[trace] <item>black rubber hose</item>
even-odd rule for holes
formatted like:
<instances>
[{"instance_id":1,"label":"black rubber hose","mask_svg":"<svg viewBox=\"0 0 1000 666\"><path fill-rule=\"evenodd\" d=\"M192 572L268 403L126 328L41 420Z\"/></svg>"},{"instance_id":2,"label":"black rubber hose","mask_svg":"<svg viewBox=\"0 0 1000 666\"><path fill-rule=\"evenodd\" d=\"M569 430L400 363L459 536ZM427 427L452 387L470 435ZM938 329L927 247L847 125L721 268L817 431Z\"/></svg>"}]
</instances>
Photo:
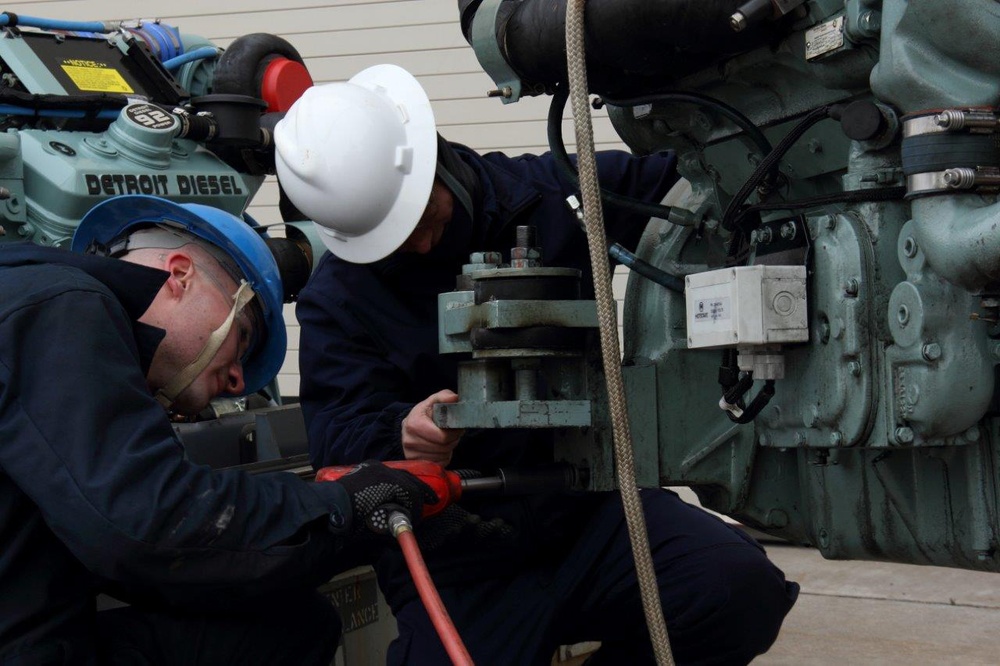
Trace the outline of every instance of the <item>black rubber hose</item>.
<instances>
[{"instance_id":1,"label":"black rubber hose","mask_svg":"<svg viewBox=\"0 0 1000 666\"><path fill-rule=\"evenodd\" d=\"M609 249L608 253L610 257L624 265L636 273L669 290L683 295L685 290L685 281L681 278L666 272L639 258L616 242Z\"/></svg>"},{"instance_id":2,"label":"black rubber hose","mask_svg":"<svg viewBox=\"0 0 1000 666\"><path fill-rule=\"evenodd\" d=\"M253 33L239 37L233 41L218 60L213 77L212 90L213 94L237 94L261 98L261 82L268 64L279 56L303 64L303 59L295 48L287 41L275 35L266 33Z\"/></svg>"},{"instance_id":3,"label":"black rubber hose","mask_svg":"<svg viewBox=\"0 0 1000 666\"><path fill-rule=\"evenodd\" d=\"M576 168L569 157L562 136L562 117L568 97L568 86L560 85L553 93L547 120L547 133L550 150L565 177L575 186L579 187L579 180ZM654 217L669 220L672 210L669 206L644 202L601 188L601 197L603 202L610 206L649 217Z\"/></svg>"},{"instance_id":4,"label":"black rubber hose","mask_svg":"<svg viewBox=\"0 0 1000 666\"><path fill-rule=\"evenodd\" d=\"M786 21L765 22L738 33L731 31L729 19L744 0L588 0L585 20L588 81L592 92L609 94L653 90L707 66L717 59L744 52L767 43L784 28ZM549 91L566 77L565 34L566 0L503 0L495 30L505 60L529 88L539 87ZM458 0L463 31L467 40L471 40L471 23L481 4L476 0Z\"/></svg>"}]
</instances>

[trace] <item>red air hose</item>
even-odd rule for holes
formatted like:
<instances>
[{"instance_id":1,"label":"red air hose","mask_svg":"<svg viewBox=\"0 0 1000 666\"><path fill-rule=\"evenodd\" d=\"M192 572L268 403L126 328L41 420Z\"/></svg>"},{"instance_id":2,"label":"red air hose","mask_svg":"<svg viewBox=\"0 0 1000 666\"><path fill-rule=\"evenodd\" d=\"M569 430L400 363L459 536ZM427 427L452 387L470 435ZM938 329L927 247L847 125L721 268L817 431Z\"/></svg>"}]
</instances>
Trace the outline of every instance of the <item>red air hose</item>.
<instances>
[{"instance_id":1,"label":"red air hose","mask_svg":"<svg viewBox=\"0 0 1000 666\"><path fill-rule=\"evenodd\" d=\"M461 639L434 585L420 551L409 520L403 513L394 510L389 517L390 530L400 544L407 565L420 597L452 663L458 666L472 666L474 662Z\"/></svg>"}]
</instances>

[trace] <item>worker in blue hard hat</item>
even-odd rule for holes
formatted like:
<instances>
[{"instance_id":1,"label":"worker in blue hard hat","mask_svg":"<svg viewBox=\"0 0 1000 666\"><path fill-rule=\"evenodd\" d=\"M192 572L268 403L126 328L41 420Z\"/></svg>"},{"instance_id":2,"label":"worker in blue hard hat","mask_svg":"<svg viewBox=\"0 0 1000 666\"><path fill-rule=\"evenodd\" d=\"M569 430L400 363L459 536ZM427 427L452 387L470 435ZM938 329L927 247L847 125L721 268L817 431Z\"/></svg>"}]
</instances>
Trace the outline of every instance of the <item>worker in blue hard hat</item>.
<instances>
[{"instance_id":1,"label":"worker in blue hard hat","mask_svg":"<svg viewBox=\"0 0 1000 666\"><path fill-rule=\"evenodd\" d=\"M431 490L408 474L373 463L335 483L307 483L292 474L251 475L235 470L215 470L188 462L164 408L196 414L217 394L241 395L257 390L275 375L285 355L280 276L265 242L244 221L211 207L127 195L98 204L80 222L69 251L23 243L0 244L0 664L156 663L161 664L329 664L339 641L340 623L331 605L314 590L345 565L350 540L373 530L380 507L391 501L419 519L423 502L435 500ZM95 598L103 590L129 603L125 607L96 612Z\"/></svg>"}]
</instances>

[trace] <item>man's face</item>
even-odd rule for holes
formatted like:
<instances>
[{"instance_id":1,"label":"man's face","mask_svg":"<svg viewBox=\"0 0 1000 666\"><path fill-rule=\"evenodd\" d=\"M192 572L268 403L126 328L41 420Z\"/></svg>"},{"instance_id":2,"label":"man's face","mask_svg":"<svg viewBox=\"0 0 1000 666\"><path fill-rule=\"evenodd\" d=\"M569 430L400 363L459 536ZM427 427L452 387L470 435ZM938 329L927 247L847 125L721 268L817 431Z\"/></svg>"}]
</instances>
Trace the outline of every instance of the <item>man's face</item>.
<instances>
[{"instance_id":1,"label":"man's face","mask_svg":"<svg viewBox=\"0 0 1000 666\"><path fill-rule=\"evenodd\" d=\"M438 245L452 216L454 201L453 195L440 180L435 179L427 206L415 229L397 251L421 254L426 254Z\"/></svg>"},{"instance_id":2,"label":"man's face","mask_svg":"<svg viewBox=\"0 0 1000 666\"><path fill-rule=\"evenodd\" d=\"M194 276L185 288L185 298L181 300L166 326L167 334L156 354L150 373L151 381L155 371L163 386L196 359L211 335L228 318L238 286L229 276L202 261L195 264ZM223 394L241 394L244 390L243 361L253 339L253 328L245 307L243 312L238 313L219 350L193 382L177 396L173 409L183 414L196 414L206 407L212 399Z\"/></svg>"}]
</instances>

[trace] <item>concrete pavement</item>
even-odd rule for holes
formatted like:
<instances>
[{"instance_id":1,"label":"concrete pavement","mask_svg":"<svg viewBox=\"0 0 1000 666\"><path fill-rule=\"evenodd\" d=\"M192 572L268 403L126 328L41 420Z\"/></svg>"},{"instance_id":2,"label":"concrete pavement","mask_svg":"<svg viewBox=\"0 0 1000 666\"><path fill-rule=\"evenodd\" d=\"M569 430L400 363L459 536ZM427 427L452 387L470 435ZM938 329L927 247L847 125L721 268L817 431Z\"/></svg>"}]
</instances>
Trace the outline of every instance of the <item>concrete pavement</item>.
<instances>
[{"instance_id":1,"label":"concrete pavement","mask_svg":"<svg viewBox=\"0 0 1000 666\"><path fill-rule=\"evenodd\" d=\"M803 588L798 601L786 619L781 634L770 652L754 661L759 666L816 664L877 664L914 666L927 664L1000 665L1000 574L921 566L857 561L826 561L813 549L766 543L769 557Z\"/></svg>"}]
</instances>

